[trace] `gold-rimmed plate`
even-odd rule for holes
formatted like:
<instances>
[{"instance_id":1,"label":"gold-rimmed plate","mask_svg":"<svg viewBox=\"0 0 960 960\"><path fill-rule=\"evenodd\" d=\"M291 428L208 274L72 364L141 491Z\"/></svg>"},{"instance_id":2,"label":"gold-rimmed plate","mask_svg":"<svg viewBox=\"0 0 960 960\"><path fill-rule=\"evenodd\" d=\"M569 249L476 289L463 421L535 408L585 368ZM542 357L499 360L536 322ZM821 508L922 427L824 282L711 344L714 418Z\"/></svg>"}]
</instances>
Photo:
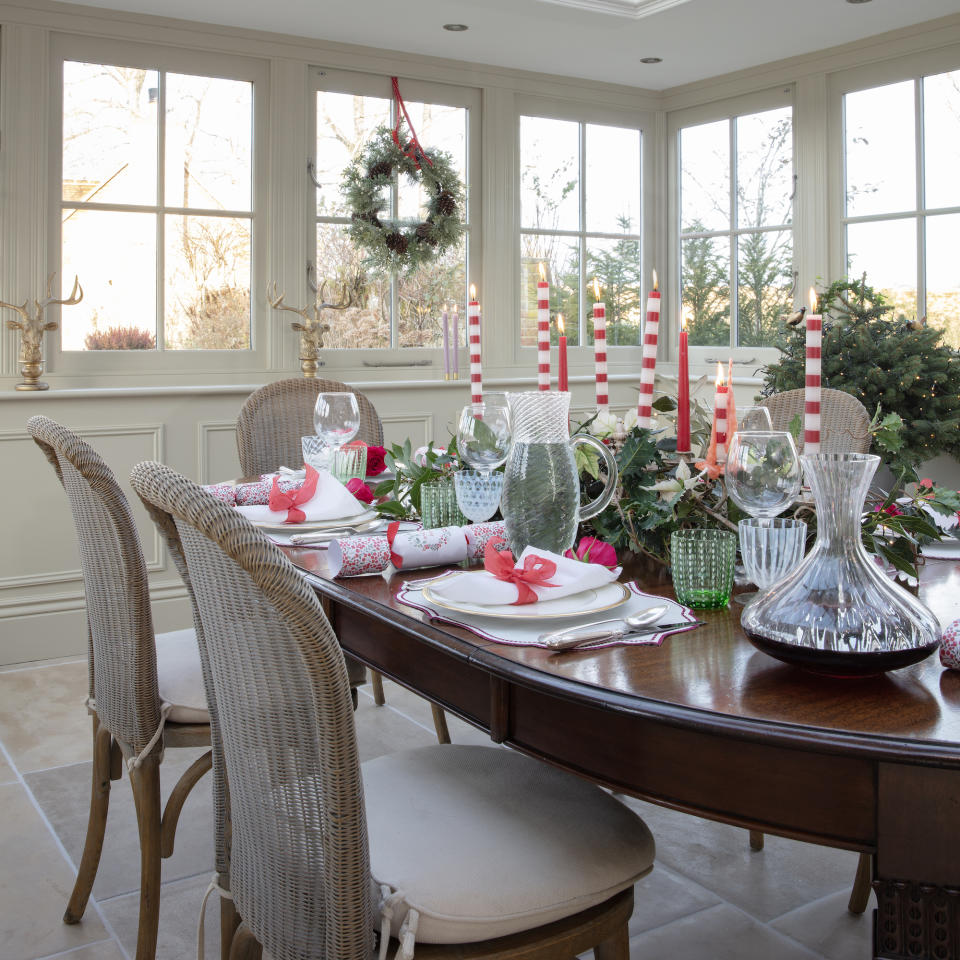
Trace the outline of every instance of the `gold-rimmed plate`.
<instances>
[{"instance_id":1,"label":"gold-rimmed plate","mask_svg":"<svg viewBox=\"0 0 960 960\"><path fill-rule=\"evenodd\" d=\"M378 519L379 515L376 510L365 510L355 515L334 519L318 521L307 521L298 524L282 523L271 521L252 521L254 526L266 532L291 534L300 533L320 532L326 530L361 526L372 522Z\"/></svg>"},{"instance_id":2,"label":"gold-rimmed plate","mask_svg":"<svg viewBox=\"0 0 960 960\"><path fill-rule=\"evenodd\" d=\"M616 582L552 600L542 600L532 604L516 605L485 605L473 603L452 601L438 597L429 585L422 588L423 597L433 606L458 613L489 618L520 620L541 620L568 619L592 615L616 608L625 602L630 597L630 589L624 584Z\"/></svg>"}]
</instances>

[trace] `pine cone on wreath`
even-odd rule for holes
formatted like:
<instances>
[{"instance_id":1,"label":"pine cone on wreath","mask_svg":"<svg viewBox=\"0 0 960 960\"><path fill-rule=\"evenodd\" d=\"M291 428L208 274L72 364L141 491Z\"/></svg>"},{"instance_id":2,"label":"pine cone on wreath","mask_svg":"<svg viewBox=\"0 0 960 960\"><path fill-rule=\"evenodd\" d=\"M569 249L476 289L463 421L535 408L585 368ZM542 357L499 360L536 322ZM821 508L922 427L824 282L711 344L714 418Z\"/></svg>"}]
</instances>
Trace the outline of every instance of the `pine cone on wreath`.
<instances>
[{"instance_id":1,"label":"pine cone on wreath","mask_svg":"<svg viewBox=\"0 0 960 960\"><path fill-rule=\"evenodd\" d=\"M428 222L424 222L417 227L415 232L415 236L418 241L425 242L432 246L436 246L438 241L435 236L432 224Z\"/></svg>"},{"instance_id":2,"label":"pine cone on wreath","mask_svg":"<svg viewBox=\"0 0 960 960\"><path fill-rule=\"evenodd\" d=\"M368 176L372 179L383 176L390 177L393 172L392 164L388 161L382 160L371 166Z\"/></svg>"},{"instance_id":3,"label":"pine cone on wreath","mask_svg":"<svg viewBox=\"0 0 960 960\"><path fill-rule=\"evenodd\" d=\"M455 213L457 208L456 201L453 195L447 191L443 190L438 195L436 203L436 208L438 213L444 216L451 216Z\"/></svg>"},{"instance_id":4,"label":"pine cone on wreath","mask_svg":"<svg viewBox=\"0 0 960 960\"><path fill-rule=\"evenodd\" d=\"M409 241L405 235L399 232L388 233L384 238L384 241L389 250L400 255L405 254L407 250Z\"/></svg>"}]
</instances>

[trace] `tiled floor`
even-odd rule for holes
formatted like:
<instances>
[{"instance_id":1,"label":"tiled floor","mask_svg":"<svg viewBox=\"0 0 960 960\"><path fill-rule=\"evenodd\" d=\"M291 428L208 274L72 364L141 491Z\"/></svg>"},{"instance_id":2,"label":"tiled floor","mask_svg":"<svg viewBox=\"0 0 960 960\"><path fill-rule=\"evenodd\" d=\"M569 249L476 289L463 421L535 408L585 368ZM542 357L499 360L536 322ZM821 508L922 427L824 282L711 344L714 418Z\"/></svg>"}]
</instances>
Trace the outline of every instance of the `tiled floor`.
<instances>
[{"instance_id":1,"label":"tiled floor","mask_svg":"<svg viewBox=\"0 0 960 960\"><path fill-rule=\"evenodd\" d=\"M81 702L86 690L86 663L76 660L0 670L0 960L64 957L73 960L131 960L137 929L138 850L130 791L122 781L113 785L106 841L93 896L82 924L67 927L60 921L73 881L86 825L90 769L90 731ZM637 888L637 908L631 922L631 956L637 960L864 960L870 953L870 907L863 917L852 917L844 909L856 866L856 855L768 837L763 852L751 853L745 831L634 802L657 838L658 866ZM196 921L212 865L210 789L204 780L188 801L181 818L174 855L164 863L158 960L188 960L196 955ZM363 690L356 721L363 759L434 741L429 706L414 695L387 683L387 706L379 709ZM167 790L197 751L172 751L161 768ZM451 717L451 733L456 742L488 742L483 735ZM218 957L216 908L211 906L207 932L207 958Z\"/></svg>"}]
</instances>

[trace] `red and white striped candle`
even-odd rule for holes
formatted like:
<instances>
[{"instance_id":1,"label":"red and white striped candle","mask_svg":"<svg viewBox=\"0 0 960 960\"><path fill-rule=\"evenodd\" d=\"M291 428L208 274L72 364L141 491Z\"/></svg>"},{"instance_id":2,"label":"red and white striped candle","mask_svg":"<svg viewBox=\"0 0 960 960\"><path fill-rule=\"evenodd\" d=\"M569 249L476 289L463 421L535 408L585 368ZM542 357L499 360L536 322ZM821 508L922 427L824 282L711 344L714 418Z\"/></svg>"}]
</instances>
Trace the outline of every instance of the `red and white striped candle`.
<instances>
[{"instance_id":1,"label":"red and white striped candle","mask_svg":"<svg viewBox=\"0 0 960 960\"><path fill-rule=\"evenodd\" d=\"M654 387L660 313L660 294L658 287L656 271L653 271L653 288L648 297L646 319L643 330L642 347L642 363L637 413L638 413L638 426L643 429L650 429L653 425L652 399Z\"/></svg>"},{"instance_id":2,"label":"red and white striped candle","mask_svg":"<svg viewBox=\"0 0 960 960\"><path fill-rule=\"evenodd\" d=\"M544 263L539 262L539 280L537 285L538 317L538 390L543 391L549 391L551 378L550 361L550 318L549 285L546 279Z\"/></svg>"},{"instance_id":3,"label":"red and white striped candle","mask_svg":"<svg viewBox=\"0 0 960 960\"><path fill-rule=\"evenodd\" d=\"M817 306L817 296L814 289L810 287L810 312L806 316L805 388L804 454L819 454L821 437L821 378L822 316L815 313Z\"/></svg>"},{"instance_id":4,"label":"red and white striped candle","mask_svg":"<svg viewBox=\"0 0 960 960\"><path fill-rule=\"evenodd\" d=\"M595 360L596 400L598 410L605 413L609 408L606 333L605 303L600 301L600 287L598 281L595 277L593 283L595 298L593 309Z\"/></svg>"},{"instance_id":5,"label":"red and white striped candle","mask_svg":"<svg viewBox=\"0 0 960 960\"><path fill-rule=\"evenodd\" d=\"M470 284L470 301L468 307L468 341L470 360L471 399L474 406L475 412L479 412L479 406L483 401L481 355L480 305L476 298L476 285Z\"/></svg>"},{"instance_id":6,"label":"red and white striped candle","mask_svg":"<svg viewBox=\"0 0 960 960\"><path fill-rule=\"evenodd\" d=\"M716 427L715 431L716 445L716 459L719 464L725 462L727 456L728 434L728 407L729 385L724 382L724 375L722 366L718 361L714 413Z\"/></svg>"}]
</instances>

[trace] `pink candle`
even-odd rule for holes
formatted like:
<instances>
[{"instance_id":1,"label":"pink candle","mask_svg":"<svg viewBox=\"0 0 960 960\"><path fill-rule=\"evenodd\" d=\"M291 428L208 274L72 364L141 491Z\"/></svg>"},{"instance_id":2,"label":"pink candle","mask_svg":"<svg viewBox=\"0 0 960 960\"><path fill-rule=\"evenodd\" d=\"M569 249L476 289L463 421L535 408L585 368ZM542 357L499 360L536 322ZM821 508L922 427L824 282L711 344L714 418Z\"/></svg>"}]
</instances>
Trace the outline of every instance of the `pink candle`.
<instances>
[{"instance_id":1,"label":"pink candle","mask_svg":"<svg viewBox=\"0 0 960 960\"><path fill-rule=\"evenodd\" d=\"M448 380L450 371L450 348L449 331L448 312L445 304L442 314L443 348L444 362L444 378Z\"/></svg>"},{"instance_id":2,"label":"pink candle","mask_svg":"<svg viewBox=\"0 0 960 960\"><path fill-rule=\"evenodd\" d=\"M452 370L454 379L459 379L459 326L458 305L454 303L452 313Z\"/></svg>"},{"instance_id":3,"label":"pink candle","mask_svg":"<svg viewBox=\"0 0 960 960\"><path fill-rule=\"evenodd\" d=\"M679 338L678 384L677 439L677 452L689 452L691 446L690 419L689 375L687 316L685 310L681 317L681 328Z\"/></svg>"},{"instance_id":4,"label":"pink candle","mask_svg":"<svg viewBox=\"0 0 960 960\"><path fill-rule=\"evenodd\" d=\"M656 270L653 274L654 286L648 297L646 319L643 331L642 346L642 363L638 404L638 426L649 430L653 425L652 397L654 387L660 313L660 293L658 289Z\"/></svg>"},{"instance_id":5,"label":"pink candle","mask_svg":"<svg viewBox=\"0 0 960 960\"><path fill-rule=\"evenodd\" d=\"M558 388L560 392L564 392L568 391L568 368L567 345L567 338L564 333L564 326L562 314L558 314L557 321L560 334L559 339L558 368Z\"/></svg>"},{"instance_id":6,"label":"pink candle","mask_svg":"<svg viewBox=\"0 0 960 960\"><path fill-rule=\"evenodd\" d=\"M715 406L714 412L716 445L716 459L719 464L725 462L727 453L728 433L728 403L729 387L724 382L722 365L718 362L718 371L716 383Z\"/></svg>"},{"instance_id":7,"label":"pink candle","mask_svg":"<svg viewBox=\"0 0 960 960\"><path fill-rule=\"evenodd\" d=\"M538 387L539 391L548 391L550 387L550 321L549 286L546 280L544 264L539 262L539 278L537 286L538 314Z\"/></svg>"},{"instance_id":8,"label":"pink candle","mask_svg":"<svg viewBox=\"0 0 960 960\"><path fill-rule=\"evenodd\" d=\"M468 307L468 339L470 362L471 398L475 412L479 412L479 408L483 400L481 358L480 305L476 298L476 285L470 284L470 301Z\"/></svg>"},{"instance_id":9,"label":"pink candle","mask_svg":"<svg viewBox=\"0 0 960 960\"><path fill-rule=\"evenodd\" d=\"M806 317L805 401L804 434L804 454L820 454L821 430L821 378L822 316L815 313L817 305L817 294L811 286L809 293L810 297L810 312Z\"/></svg>"},{"instance_id":10,"label":"pink candle","mask_svg":"<svg viewBox=\"0 0 960 960\"><path fill-rule=\"evenodd\" d=\"M594 285L595 301L593 309L595 359L596 401L599 411L606 412L609 408L607 357L606 348L606 331L605 304L600 301L600 289L598 280L594 278Z\"/></svg>"}]
</instances>

